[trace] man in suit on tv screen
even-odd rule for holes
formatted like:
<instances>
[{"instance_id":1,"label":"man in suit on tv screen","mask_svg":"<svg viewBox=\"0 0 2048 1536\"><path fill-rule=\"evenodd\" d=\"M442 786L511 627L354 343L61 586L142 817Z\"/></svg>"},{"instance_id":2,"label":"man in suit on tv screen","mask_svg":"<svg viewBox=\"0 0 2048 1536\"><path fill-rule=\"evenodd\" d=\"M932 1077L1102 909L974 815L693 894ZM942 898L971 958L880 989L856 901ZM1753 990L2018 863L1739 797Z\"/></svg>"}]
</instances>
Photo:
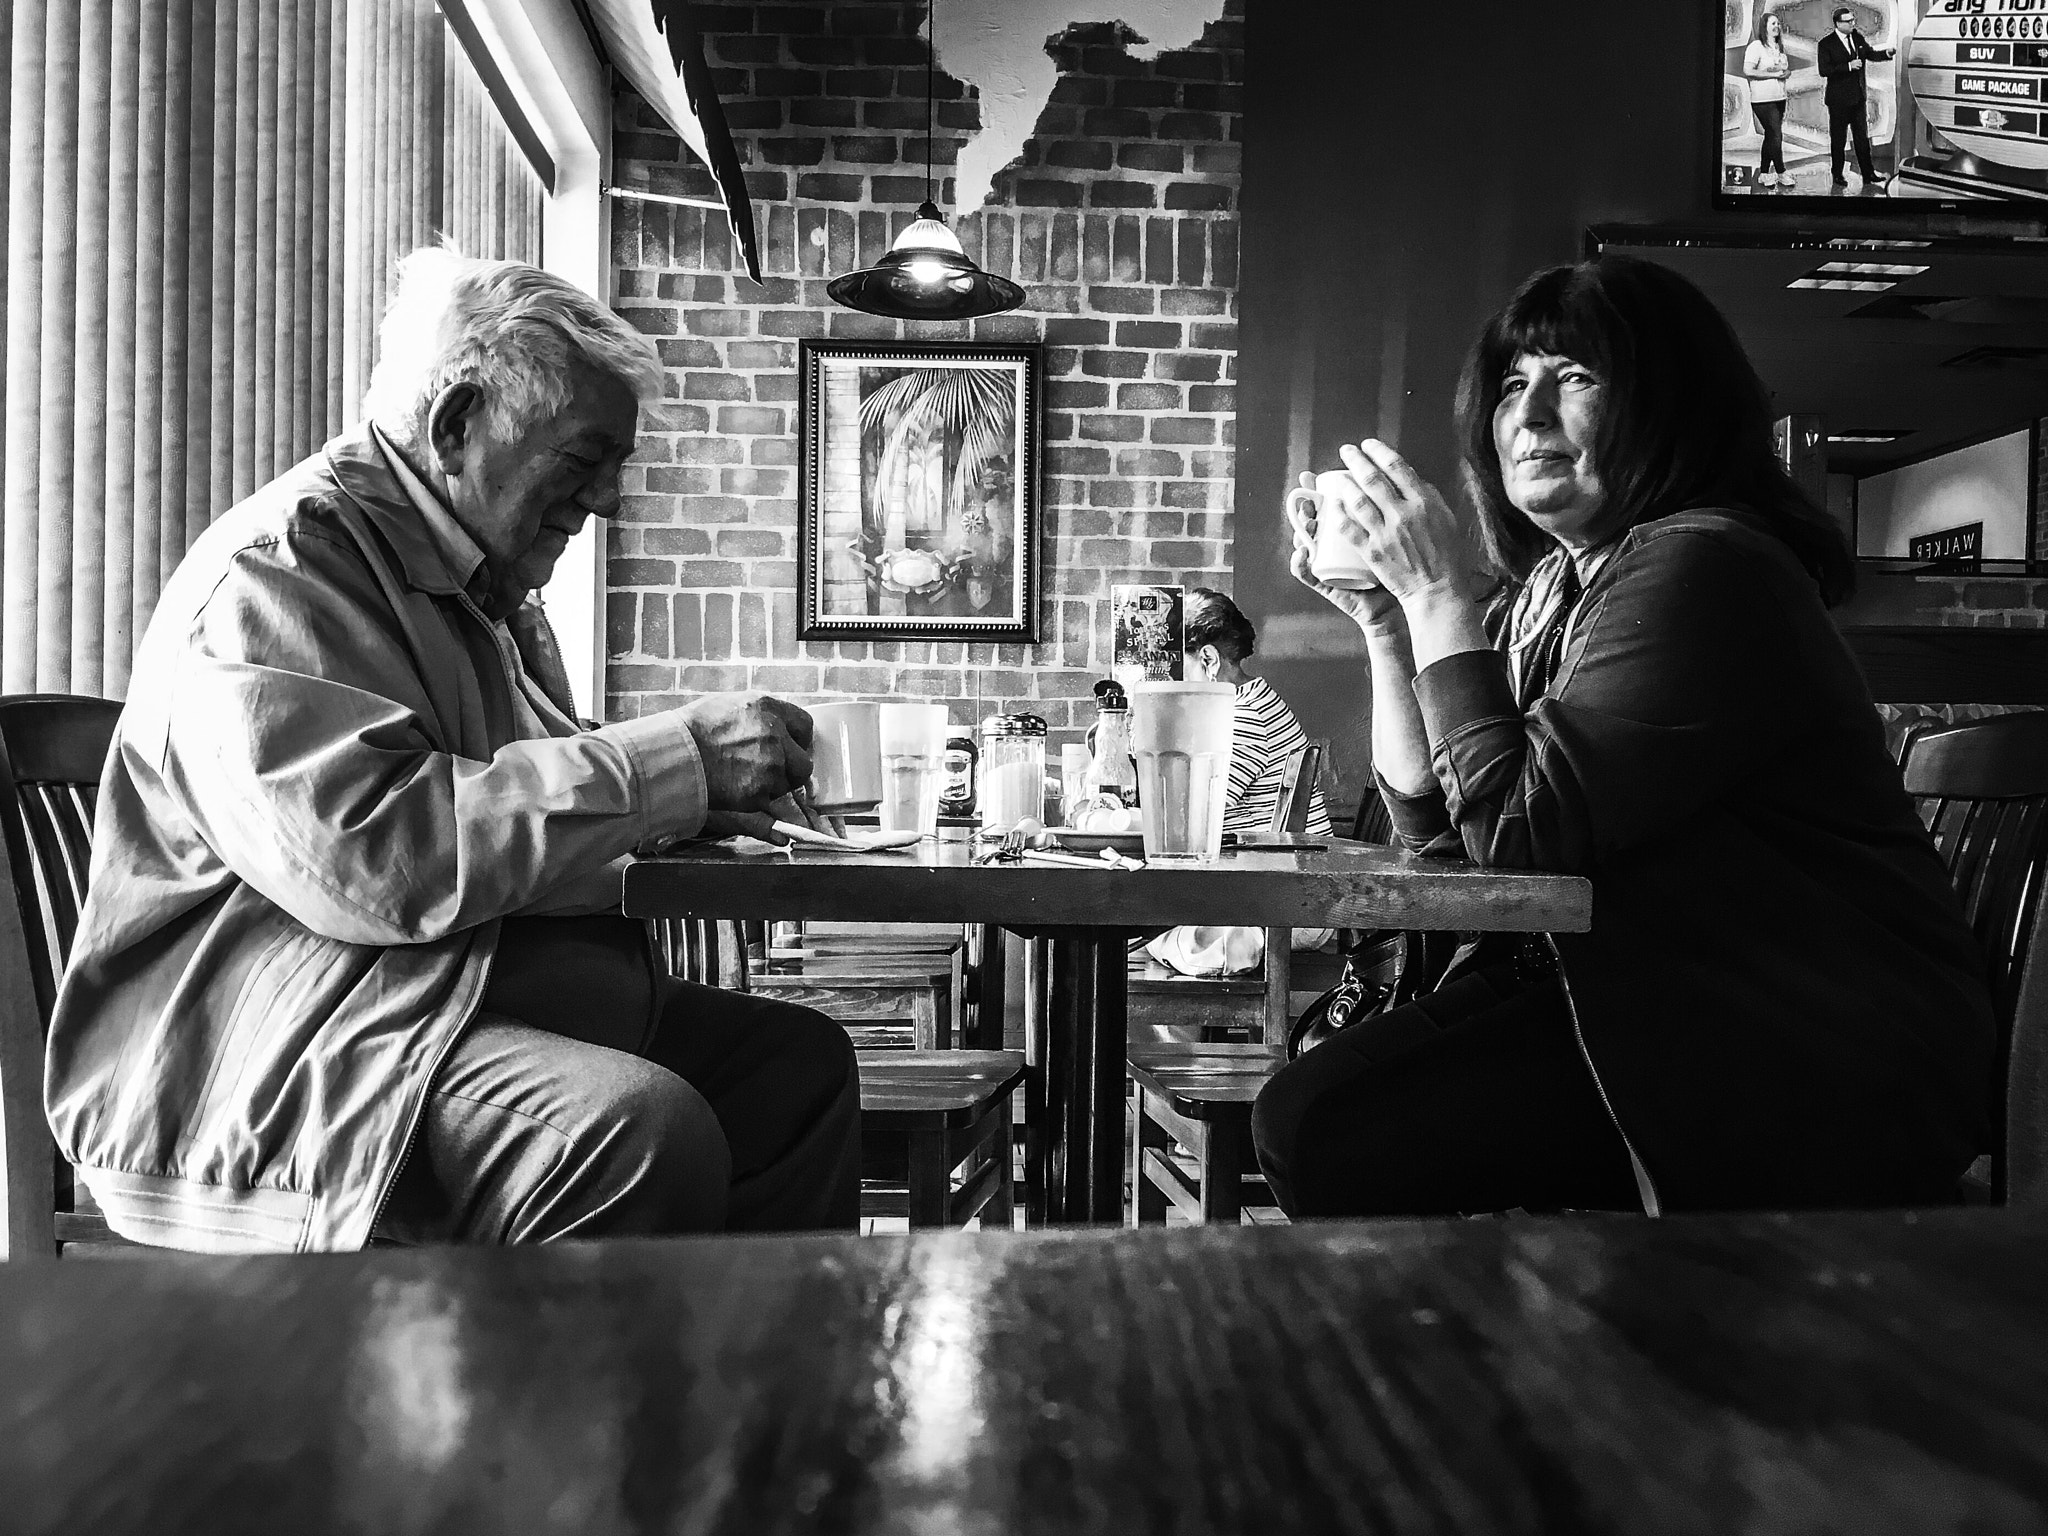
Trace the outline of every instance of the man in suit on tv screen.
<instances>
[{"instance_id":1,"label":"man in suit on tv screen","mask_svg":"<svg viewBox=\"0 0 2048 1536\"><path fill-rule=\"evenodd\" d=\"M1844 165L1845 133L1852 134L1864 190L1875 195L1886 195L1873 166L1866 122L1866 64L1893 59L1896 49L1874 49L1856 28L1854 12L1844 5L1833 12L1833 31L1818 41L1817 68L1826 81L1825 100L1829 116L1833 188L1845 187Z\"/></svg>"}]
</instances>

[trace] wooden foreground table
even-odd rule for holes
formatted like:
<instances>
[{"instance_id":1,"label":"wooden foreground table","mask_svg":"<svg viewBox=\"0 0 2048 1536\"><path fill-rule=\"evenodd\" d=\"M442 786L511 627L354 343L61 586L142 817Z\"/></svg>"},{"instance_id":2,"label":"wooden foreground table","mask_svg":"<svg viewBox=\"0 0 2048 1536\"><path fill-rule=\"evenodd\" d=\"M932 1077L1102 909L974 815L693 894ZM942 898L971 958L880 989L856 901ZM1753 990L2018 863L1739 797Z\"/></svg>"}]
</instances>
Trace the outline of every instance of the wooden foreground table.
<instances>
[{"instance_id":1,"label":"wooden foreground table","mask_svg":"<svg viewBox=\"0 0 2048 1536\"><path fill-rule=\"evenodd\" d=\"M1161 1231L621 1242L540 1249L383 1251L345 1257L0 1265L0 1526L18 1533L625 1532L1426 1532L1489 1533L2016 1532L2048 1529L2048 1220L1995 1210L1919 1217L1546 1219Z\"/></svg>"},{"instance_id":2,"label":"wooden foreground table","mask_svg":"<svg viewBox=\"0 0 2048 1536\"><path fill-rule=\"evenodd\" d=\"M1045 1136L1034 1148L1029 1190L1049 1221L1119 1223L1122 1217L1124 1064L1126 1048L1126 942L1133 930L1192 924L1234 924L1265 927L1397 927L1519 932L1583 931L1590 925L1590 885L1579 877L1482 869L1455 861L1423 860L1385 848L1333 841L1323 851L1233 853L1211 866L1153 865L1135 871L1036 865L974 865L967 843L928 845L913 853L858 855L799 850L793 854L740 854L719 843L629 865L622 890L626 914L645 918L794 919L990 923L1053 941L1047 1040L1031 1062L1026 1095Z\"/></svg>"}]
</instances>

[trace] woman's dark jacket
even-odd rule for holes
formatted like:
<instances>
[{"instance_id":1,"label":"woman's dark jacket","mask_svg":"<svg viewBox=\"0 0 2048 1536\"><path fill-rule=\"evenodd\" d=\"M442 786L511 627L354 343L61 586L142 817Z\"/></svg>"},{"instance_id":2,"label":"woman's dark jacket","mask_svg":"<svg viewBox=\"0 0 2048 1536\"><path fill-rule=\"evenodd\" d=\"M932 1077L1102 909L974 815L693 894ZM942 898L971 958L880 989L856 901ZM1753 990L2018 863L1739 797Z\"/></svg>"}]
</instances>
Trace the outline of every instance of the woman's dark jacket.
<instances>
[{"instance_id":1,"label":"woman's dark jacket","mask_svg":"<svg viewBox=\"0 0 2048 1536\"><path fill-rule=\"evenodd\" d=\"M1593 882L1592 930L1555 939L1589 1065L1663 1209L1854 1206L1951 1201L1958 1175L1986 1145L1994 1027L1982 960L1937 853L1903 788L1859 667L1824 609L1815 582L1763 521L1744 513L1696 509L1634 527L1583 592L1554 681L1525 714L1517 705L1500 651L1455 654L1422 671L1415 683L1443 795L1389 800L1402 840L1494 866L1582 873Z\"/></svg>"}]
</instances>

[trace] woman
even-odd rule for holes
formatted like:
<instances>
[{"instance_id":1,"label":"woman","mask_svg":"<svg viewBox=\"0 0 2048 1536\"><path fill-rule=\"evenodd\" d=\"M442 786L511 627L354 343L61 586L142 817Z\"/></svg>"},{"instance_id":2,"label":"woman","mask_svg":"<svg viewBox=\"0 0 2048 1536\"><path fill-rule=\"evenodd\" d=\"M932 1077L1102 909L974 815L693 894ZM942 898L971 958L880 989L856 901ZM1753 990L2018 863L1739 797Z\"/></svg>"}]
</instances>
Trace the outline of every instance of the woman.
<instances>
[{"instance_id":1,"label":"woman","mask_svg":"<svg viewBox=\"0 0 2048 1536\"><path fill-rule=\"evenodd\" d=\"M1212 589L1194 588L1186 594L1183 618L1184 671L1188 678L1227 682L1236 689L1233 743L1223 829L1241 833L1263 833L1271 824L1289 760L1306 746L1308 738L1288 705L1267 681L1246 672L1242 663L1254 653L1256 635L1252 625L1229 597ZM1311 837L1328 837L1333 832L1320 786L1312 788L1306 834Z\"/></svg>"},{"instance_id":2,"label":"woman","mask_svg":"<svg viewBox=\"0 0 2048 1536\"><path fill-rule=\"evenodd\" d=\"M1368 645L1375 764L1401 841L1411 849L1464 854L1487 866L1578 872L1593 882L1592 931L1463 956L1434 995L1344 1029L1276 1074L1254 1107L1259 1156L1285 1208L1308 1215L1592 1207L1737 1208L1942 1203L1985 1140L1993 1028L1980 958L1942 865L1902 788L1859 669L1825 612L1852 584L1846 545L1772 457L1770 400L1726 321L1691 284L1659 265L1611 257L1536 274L1486 327L1467 363L1458 398L1469 520L1378 441L1342 450L1346 470L1317 477L1316 513L1296 519L1294 574L1357 621ZM1314 583L1307 560L1318 518L1337 518L1382 586L1344 593ZM1518 586L1489 612L1498 572Z\"/></svg>"},{"instance_id":3,"label":"woman","mask_svg":"<svg viewBox=\"0 0 2048 1536\"><path fill-rule=\"evenodd\" d=\"M1783 45L1783 24L1777 12L1766 12L1759 17L1755 35L1745 50L1743 72L1749 83L1751 106L1763 137L1757 180L1759 186L1791 186L1794 179L1785 173L1782 142L1782 127L1787 105L1787 80L1791 66Z\"/></svg>"}]
</instances>

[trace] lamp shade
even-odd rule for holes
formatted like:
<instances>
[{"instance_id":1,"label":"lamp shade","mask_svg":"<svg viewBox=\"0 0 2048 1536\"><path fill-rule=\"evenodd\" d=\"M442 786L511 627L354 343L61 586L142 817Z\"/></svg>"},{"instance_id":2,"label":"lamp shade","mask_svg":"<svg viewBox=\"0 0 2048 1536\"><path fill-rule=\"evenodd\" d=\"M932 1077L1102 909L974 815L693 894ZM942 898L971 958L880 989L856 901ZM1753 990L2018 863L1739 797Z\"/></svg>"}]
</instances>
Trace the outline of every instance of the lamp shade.
<instances>
[{"instance_id":1,"label":"lamp shade","mask_svg":"<svg viewBox=\"0 0 2048 1536\"><path fill-rule=\"evenodd\" d=\"M1016 283L984 272L966 257L959 242L941 218L934 203L921 203L916 217L874 267L846 274L828 283L827 292L834 301L849 308L889 318L928 320L964 319L1002 312L1022 305L1024 292Z\"/></svg>"}]
</instances>

